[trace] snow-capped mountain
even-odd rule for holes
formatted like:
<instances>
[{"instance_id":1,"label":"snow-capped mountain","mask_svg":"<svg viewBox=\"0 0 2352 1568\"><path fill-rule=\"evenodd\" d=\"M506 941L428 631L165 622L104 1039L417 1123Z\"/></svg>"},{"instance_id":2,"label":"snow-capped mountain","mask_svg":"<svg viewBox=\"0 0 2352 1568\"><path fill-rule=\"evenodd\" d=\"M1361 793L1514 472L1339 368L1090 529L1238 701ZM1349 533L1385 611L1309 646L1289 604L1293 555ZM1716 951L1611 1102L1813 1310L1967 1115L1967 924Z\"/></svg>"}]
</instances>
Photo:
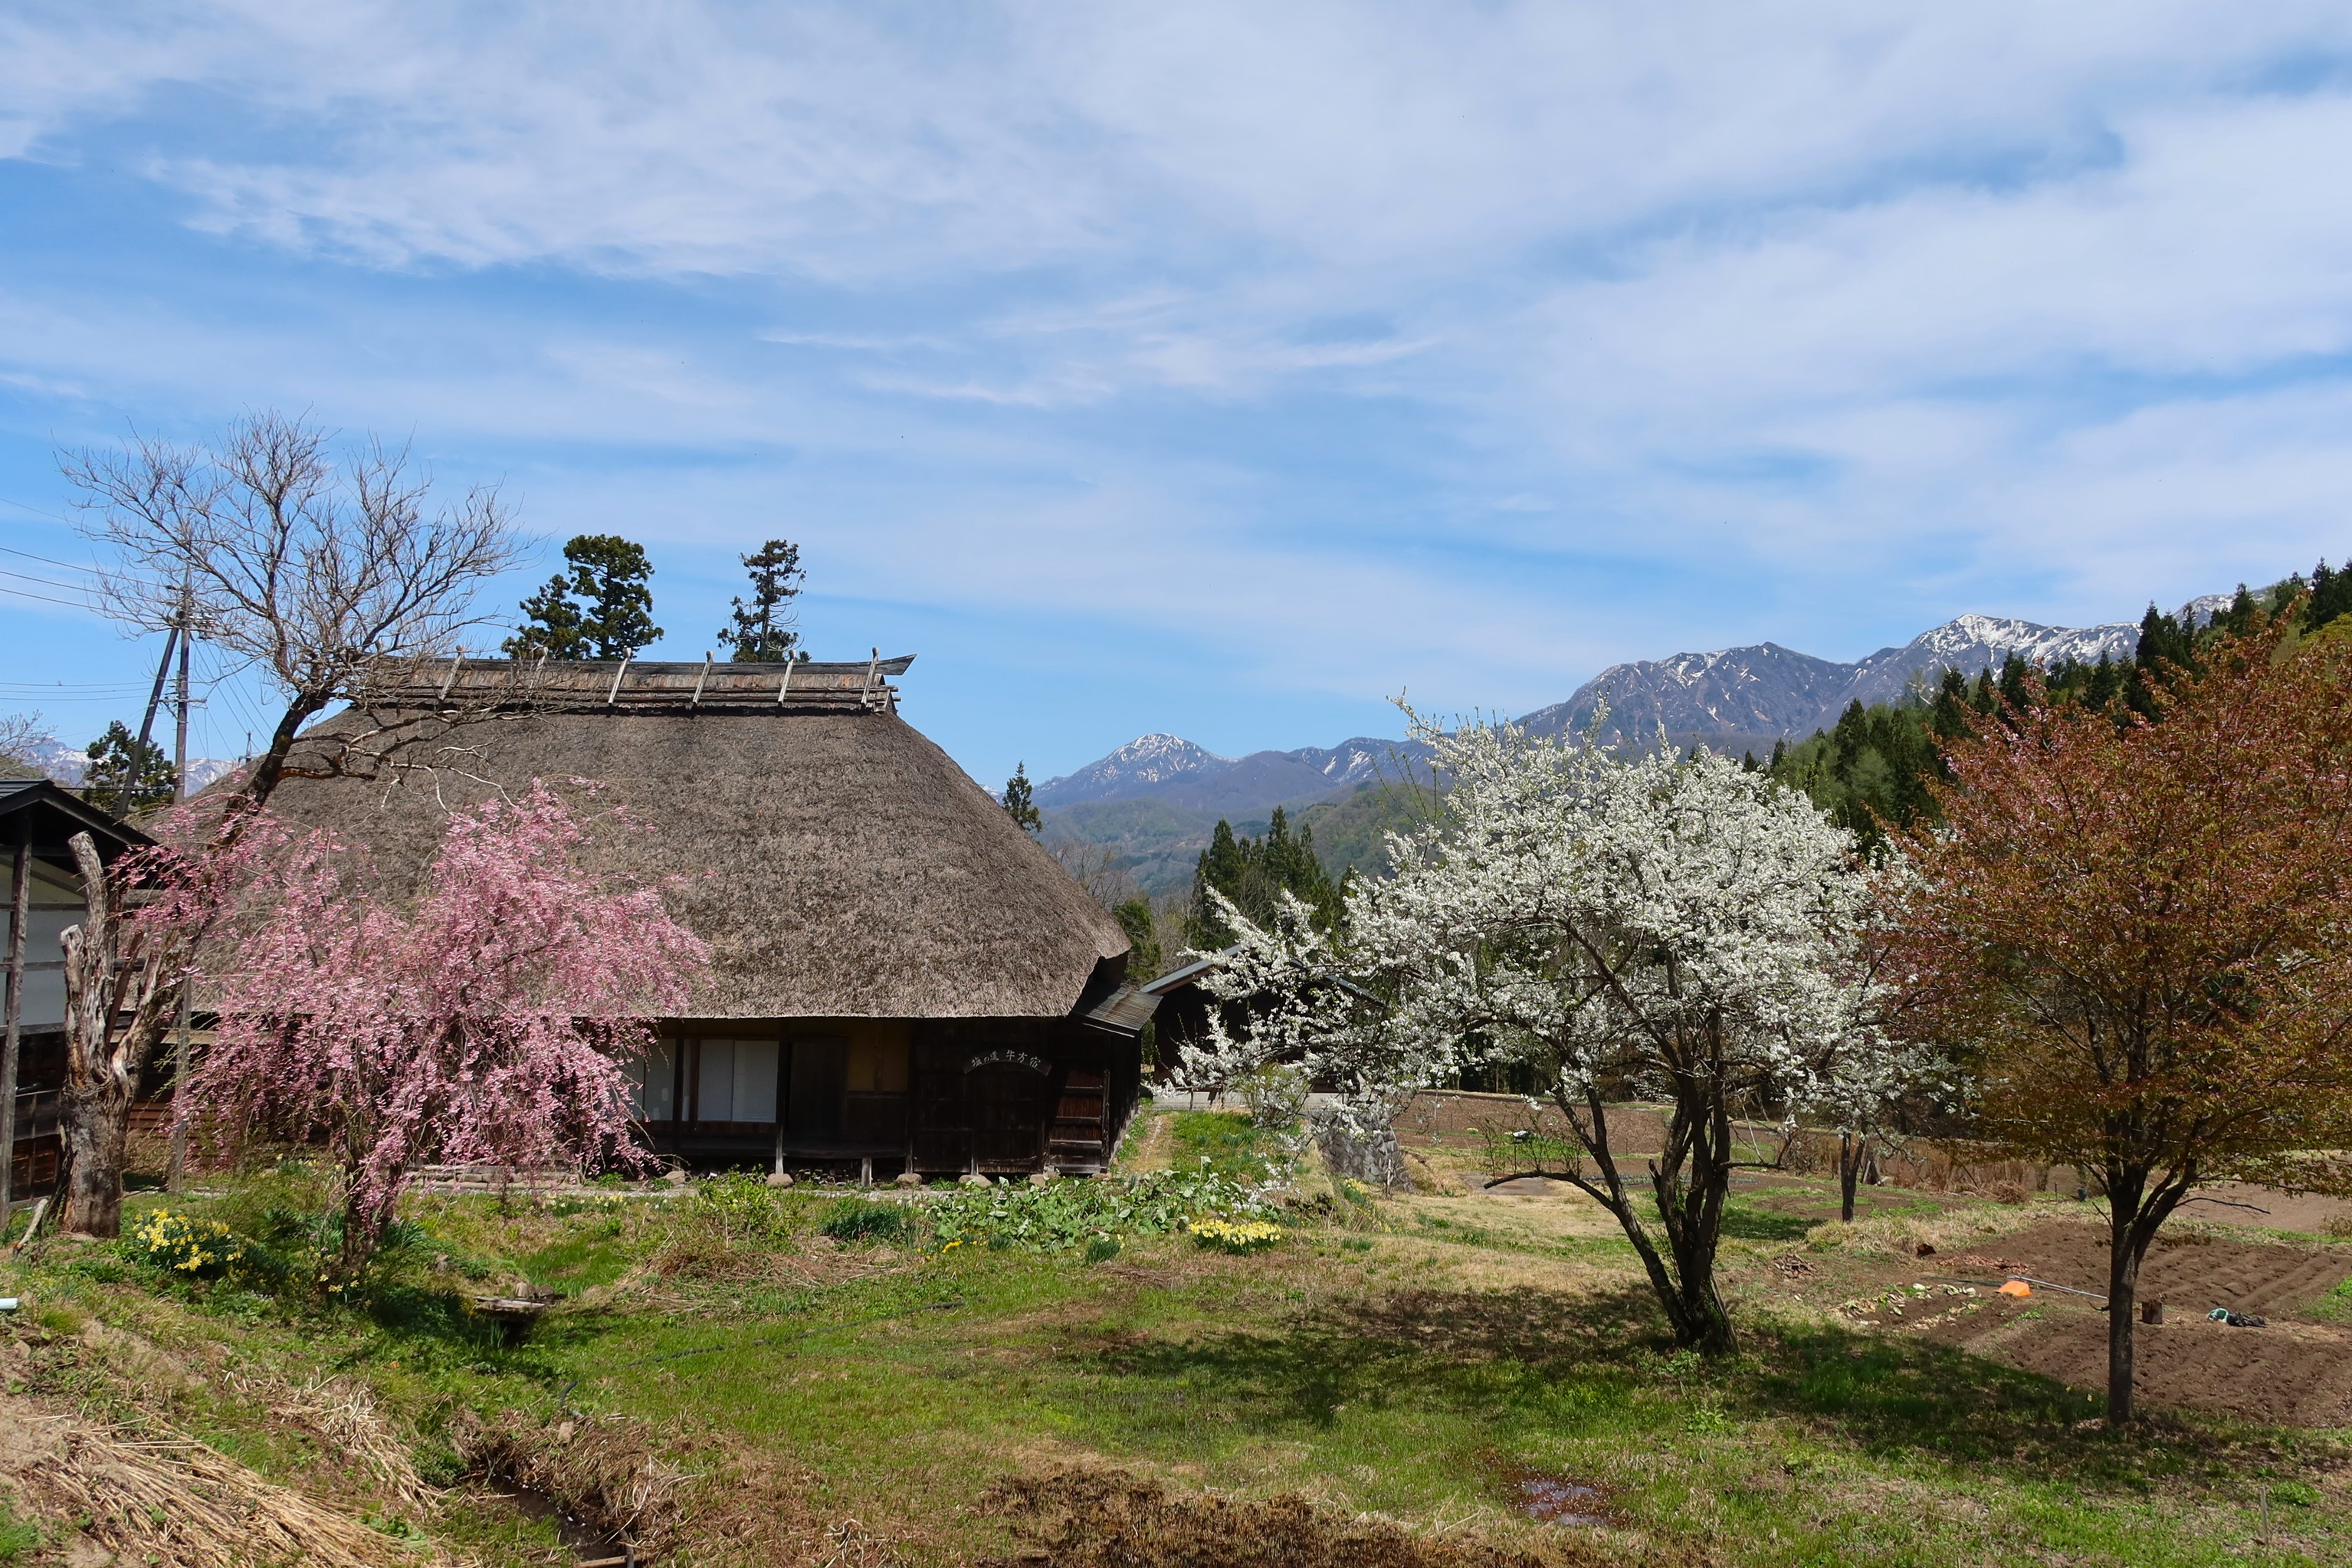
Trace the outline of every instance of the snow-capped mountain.
<instances>
[{"instance_id":1,"label":"snow-capped mountain","mask_svg":"<svg viewBox=\"0 0 2352 1568\"><path fill-rule=\"evenodd\" d=\"M1036 804L1050 810L1085 803L1150 796L1196 810L1248 815L1265 812L1273 806L1344 794L1360 783L1382 777L1394 779L1425 758L1426 749L1413 742L1357 737L1328 749L1309 747L1288 752L1264 751L1238 759L1224 758L1173 736L1156 734L1139 738L1070 775L1050 781L1035 790Z\"/></svg>"},{"instance_id":2,"label":"snow-capped mountain","mask_svg":"<svg viewBox=\"0 0 2352 1568\"><path fill-rule=\"evenodd\" d=\"M57 741L44 741L28 747L26 762L53 781L68 787L79 787L89 760L82 750ZM242 765L237 760L218 758L190 758L187 767L190 793L201 790Z\"/></svg>"},{"instance_id":3,"label":"snow-capped mountain","mask_svg":"<svg viewBox=\"0 0 2352 1568\"><path fill-rule=\"evenodd\" d=\"M1865 704L1899 700L1915 676L1932 683L1948 668L1970 676L1989 668L1997 669L2012 652L2044 669L2064 662L2095 663L2102 656L2116 661L2131 658L2138 645L2137 623L2113 623L2084 629L2049 627L2013 618L1968 614L1932 629L1902 647L1884 649L1857 663L1850 688L1836 706L1857 699Z\"/></svg>"},{"instance_id":4,"label":"snow-capped mountain","mask_svg":"<svg viewBox=\"0 0 2352 1568\"><path fill-rule=\"evenodd\" d=\"M71 787L79 785L87 759L82 750L54 740L37 741L25 749L21 759L55 782Z\"/></svg>"},{"instance_id":5,"label":"snow-capped mountain","mask_svg":"<svg viewBox=\"0 0 2352 1568\"><path fill-rule=\"evenodd\" d=\"M2187 626L2200 629L2210 623L2215 616L2229 607L2235 598L2234 594L2216 594L2198 596L2183 606L2177 616Z\"/></svg>"},{"instance_id":6,"label":"snow-capped mountain","mask_svg":"<svg viewBox=\"0 0 2352 1568\"><path fill-rule=\"evenodd\" d=\"M1645 744L1663 731L1675 746L1705 742L1724 750L1769 747L1776 739L1801 739L1832 724L1848 704L1898 700L1914 683L1932 684L1948 668L1971 677L2015 654L2043 668L2065 661L2126 660L2137 651L2138 623L2117 622L2084 628L2055 627L2011 617L1968 614L1852 663L1822 659L1771 643L1616 665L1585 683L1567 700L1524 715L1519 724L1540 733L1581 732L1605 699L1611 736ZM1172 735L1148 734L1077 772L1038 787L1037 802L1048 807L1148 797L1240 820L1279 805L1338 798L1365 781L1425 773L1427 750L1414 742L1355 737L1335 748L1259 752L1230 760ZM2183 622L2201 626L2231 602L2227 594L2200 596L2177 612Z\"/></svg>"},{"instance_id":7,"label":"snow-capped mountain","mask_svg":"<svg viewBox=\"0 0 2352 1568\"><path fill-rule=\"evenodd\" d=\"M1818 713L1840 710L1857 667L1824 660L1769 643L1613 666L1580 687L1567 701L1536 710L1518 721L1535 733L1581 732L1590 723L1597 704L1606 701L1609 729L1620 735L1648 738L1663 730L1671 736L1714 733L1752 736L1812 732Z\"/></svg>"},{"instance_id":8,"label":"snow-capped mountain","mask_svg":"<svg viewBox=\"0 0 2352 1568\"><path fill-rule=\"evenodd\" d=\"M1047 781L1035 789L1034 799L1042 807L1162 793L1165 787L1182 780L1223 772L1234 765L1234 759L1219 756L1192 742L1166 733L1151 733L1129 742L1073 773Z\"/></svg>"},{"instance_id":9,"label":"snow-capped mountain","mask_svg":"<svg viewBox=\"0 0 2352 1568\"><path fill-rule=\"evenodd\" d=\"M1832 723L1850 702L1895 701L1914 681L1931 683L1950 668L1969 676L2000 666L2012 652L2042 668L2067 660L2128 659L2137 648L2138 627L2130 622L2084 628L2053 627L2013 618L1968 614L1931 629L1903 647L1884 648L1853 664L1822 660L1770 643L1612 667L1581 687L1566 701L1528 714L1520 723L1540 733L1579 731L1590 724L1597 704L1607 701L1609 731L1617 736L1646 741L1662 731L1680 745L1716 737L1738 744L1801 738Z\"/></svg>"}]
</instances>

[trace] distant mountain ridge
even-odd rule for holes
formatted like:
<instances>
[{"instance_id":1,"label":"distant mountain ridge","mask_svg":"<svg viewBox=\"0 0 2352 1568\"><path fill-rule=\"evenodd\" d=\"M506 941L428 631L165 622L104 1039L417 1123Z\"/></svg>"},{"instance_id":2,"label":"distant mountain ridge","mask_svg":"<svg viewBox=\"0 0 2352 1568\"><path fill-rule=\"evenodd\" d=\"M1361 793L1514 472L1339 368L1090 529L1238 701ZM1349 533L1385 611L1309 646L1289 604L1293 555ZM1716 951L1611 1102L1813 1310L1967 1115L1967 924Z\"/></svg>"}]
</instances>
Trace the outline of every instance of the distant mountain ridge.
<instances>
[{"instance_id":1,"label":"distant mountain ridge","mask_svg":"<svg viewBox=\"0 0 2352 1568\"><path fill-rule=\"evenodd\" d=\"M2137 649L2137 624L2114 623L2084 629L2054 627L2013 618L1965 614L1897 647L1887 647L1851 664L1822 659L1770 643L1613 666L1589 680L1565 701L1536 710L1518 721L1537 733L1582 732L1605 700L1604 738L1646 742L1662 731L1678 745L1721 736L1742 744L1804 737L1831 725L1850 703L1897 701L1914 681L1934 682L1948 668L1971 676L2016 654L2037 665L2129 658ZM2184 614L2211 613L2201 599L2184 608Z\"/></svg>"},{"instance_id":2,"label":"distant mountain ridge","mask_svg":"<svg viewBox=\"0 0 2352 1568\"><path fill-rule=\"evenodd\" d=\"M1582 732L1605 699L1610 737L1646 742L1663 731L1675 745L1708 741L1733 746L1805 737L1833 723L1849 702L1896 701L1914 681L1933 682L1948 668L1972 676L2015 653L2044 668L2063 659L2129 658L2138 646L2137 623L2116 623L2087 628L2053 627L2014 618L1969 614L1852 663L1823 659L1771 643L1612 666L1580 687L1567 700L1527 713L1517 722L1538 733ZM1419 742L1356 736L1334 747L1261 752L1229 759L1175 735L1154 733L1140 737L1077 771L1038 785L1034 800L1045 809L1147 797L1229 816L1263 815L1274 806L1337 798L1364 782L1424 773L1429 751ZM2183 606L2183 616L2203 620L2229 600L2214 595Z\"/></svg>"},{"instance_id":3,"label":"distant mountain ridge","mask_svg":"<svg viewBox=\"0 0 2352 1568\"><path fill-rule=\"evenodd\" d=\"M1848 704L1893 701L1953 668L1971 677L2015 654L2044 668L2063 660L2128 659L2137 651L2137 622L2066 629L2010 617L1968 614L1853 663L1823 659L1772 643L1615 665L1589 679L1564 701L1538 709L1517 721L1532 732L1582 733L1605 699L1608 713L1602 738L1647 746L1662 732L1675 748L1703 743L1718 752L1768 751L1777 740L1800 740L1833 724ZM1181 888L1217 817L1225 817L1241 832L1257 831L1276 805L1308 822L1371 805L1356 793L1371 783L1428 778L1429 750L1417 742L1356 736L1337 746L1224 757L1173 735L1155 732L1036 789L1035 802L1047 812L1047 836L1109 847L1152 893ZM2180 607L2180 619L2200 626L2230 603L2231 595L2211 594Z\"/></svg>"},{"instance_id":4,"label":"distant mountain ridge","mask_svg":"<svg viewBox=\"0 0 2352 1568\"><path fill-rule=\"evenodd\" d=\"M88 762L85 751L57 741L44 741L28 747L25 762L53 781L72 789L80 787ZM217 758L190 758L187 765L190 793L202 789L242 765L238 760Z\"/></svg>"},{"instance_id":5,"label":"distant mountain ridge","mask_svg":"<svg viewBox=\"0 0 2352 1568\"><path fill-rule=\"evenodd\" d=\"M1151 793L1180 781L1222 772L1233 766L1234 762L1173 735L1157 732L1141 736L1073 773L1050 780L1035 787L1034 799L1043 807L1087 801L1118 799Z\"/></svg>"},{"instance_id":6,"label":"distant mountain ridge","mask_svg":"<svg viewBox=\"0 0 2352 1568\"><path fill-rule=\"evenodd\" d=\"M1359 784L1381 779L1398 780L1415 768L1424 777L1428 748L1421 742L1356 737L1330 748L1307 747L1287 752L1263 751L1237 759L1225 758L1177 737L1157 733L1141 737L1071 774L1050 780L1034 790L1035 804L1048 811L1092 803L1150 797L1193 810L1232 816L1262 815L1278 805L1306 804L1349 794Z\"/></svg>"}]
</instances>

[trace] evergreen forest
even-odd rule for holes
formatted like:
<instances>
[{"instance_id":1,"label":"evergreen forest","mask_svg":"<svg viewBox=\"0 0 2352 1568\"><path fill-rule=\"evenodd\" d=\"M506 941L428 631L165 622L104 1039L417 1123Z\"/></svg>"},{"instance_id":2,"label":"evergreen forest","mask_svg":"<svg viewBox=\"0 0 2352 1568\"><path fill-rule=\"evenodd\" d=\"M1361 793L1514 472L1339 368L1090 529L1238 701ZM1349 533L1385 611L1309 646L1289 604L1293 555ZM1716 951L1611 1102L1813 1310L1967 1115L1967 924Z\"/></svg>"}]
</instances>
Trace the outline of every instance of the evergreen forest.
<instances>
[{"instance_id":1,"label":"evergreen forest","mask_svg":"<svg viewBox=\"0 0 2352 1568\"><path fill-rule=\"evenodd\" d=\"M1285 808L1274 807L1266 832L1261 837L1237 837L1228 821L1220 819L1196 867L1186 938L1197 949L1211 952L1229 944L1235 936L1210 893L1223 893L1247 919L1262 926L1270 925L1283 892L1293 893L1314 910L1318 923L1328 928L1339 919L1346 878L1335 881L1317 854L1312 826L1302 824L1294 831Z\"/></svg>"},{"instance_id":2,"label":"evergreen forest","mask_svg":"<svg viewBox=\"0 0 2352 1568\"><path fill-rule=\"evenodd\" d=\"M2162 693L2181 674L2200 669L2200 651L2220 637L2241 633L2300 605L2298 631L2306 636L2352 613L2352 568L2332 570L2323 560L2308 581L2297 574L2256 594L2241 584L2230 604L2200 626L2150 605L2142 620L2137 656L2126 661L2064 662L2041 672L2012 653L1999 670L1982 670L1972 682L1955 669L1902 702L1849 706L1833 727L1796 743L1780 743L1764 763L1749 754L1747 763L1806 793L1873 850L1934 811L1930 785L1943 777L1939 745L2040 699L2114 710L2119 721L2157 720Z\"/></svg>"}]
</instances>

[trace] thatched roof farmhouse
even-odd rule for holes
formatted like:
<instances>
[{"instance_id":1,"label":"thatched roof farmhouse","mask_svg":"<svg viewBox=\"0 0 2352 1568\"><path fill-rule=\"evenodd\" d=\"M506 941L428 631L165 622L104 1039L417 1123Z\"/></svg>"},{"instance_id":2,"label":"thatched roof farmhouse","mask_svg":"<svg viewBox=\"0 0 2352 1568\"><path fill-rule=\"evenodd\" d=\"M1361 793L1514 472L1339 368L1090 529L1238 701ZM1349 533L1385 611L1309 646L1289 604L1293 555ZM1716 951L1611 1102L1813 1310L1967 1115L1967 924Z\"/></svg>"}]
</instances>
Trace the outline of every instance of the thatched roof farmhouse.
<instances>
[{"instance_id":1,"label":"thatched roof farmhouse","mask_svg":"<svg viewBox=\"0 0 2352 1568\"><path fill-rule=\"evenodd\" d=\"M898 716L893 679L911 659L835 664L452 661L320 726L318 740L422 713L450 715L446 727L404 753L414 764L374 778L288 779L272 806L298 826L323 826L368 847L389 877L414 877L438 843L446 812L496 788L593 779L598 805L622 807L655 831L600 835L595 852L625 881L676 881L672 910L714 946L714 963L690 1016L663 1021L663 1051L638 1071L640 1109L656 1149L700 1163L847 1162L935 1173L1102 1169L1138 1092L1138 1037L1156 1003L1124 983L1129 943L1118 924L950 758Z\"/></svg>"}]
</instances>

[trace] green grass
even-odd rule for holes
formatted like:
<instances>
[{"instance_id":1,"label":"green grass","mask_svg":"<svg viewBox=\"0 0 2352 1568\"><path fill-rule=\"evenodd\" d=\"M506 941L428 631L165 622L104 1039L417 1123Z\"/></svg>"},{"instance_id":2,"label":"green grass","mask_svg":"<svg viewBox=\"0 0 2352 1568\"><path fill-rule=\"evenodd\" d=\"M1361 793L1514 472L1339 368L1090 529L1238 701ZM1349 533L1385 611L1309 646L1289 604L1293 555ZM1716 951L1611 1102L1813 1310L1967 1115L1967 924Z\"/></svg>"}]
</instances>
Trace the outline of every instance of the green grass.
<instances>
[{"instance_id":1,"label":"green grass","mask_svg":"<svg viewBox=\"0 0 2352 1568\"><path fill-rule=\"evenodd\" d=\"M543 1434L567 1415L629 1419L694 1464L770 1464L793 1476L820 1518L905 1522L919 1563L986 1552L1003 1542L978 1503L1006 1474L1049 1459L1089 1457L1253 1496L1298 1489L1337 1507L1426 1522L1475 1518L1503 1540L1542 1537L1511 1512L1513 1478L1535 1472L1599 1484L1620 1516L1657 1541L1706 1549L1723 1568L2054 1561L2157 1567L2352 1561L2337 1437L2179 1418L2123 1436L2086 1429L2096 1398L1949 1350L1744 1307L1740 1353L1714 1361L1674 1350L1646 1294L1630 1286L1622 1240L1543 1247L1399 1204L1377 1239L1302 1221L1265 1257L1219 1258L1172 1236L1130 1231L1108 1263L1051 1247L901 1247L852 1222L881 1205L754 1183L705 1184L677 1198L499 1205L486 1197L415 1204L415 1226L363 1301L325 1306L284 1282L175 1280L115 1247L49 1248L0 1274L60 1336L93 1314L183 1351L206 1344L284 1381L356 1375L414 1432L425 1469L454 1479L462 1412ZM268 1473L315 1483L335 1457L219 1379L176 1402L173 1420ZM474 1277L524 1279L571 1299L518 1345L463 1309ZM1170 1131L1182 1160L1240 1170L1280 1149L1242 1117L1188 1112ZM529 1562L544 1532L486 1507L458 1508L429 1528L490 1562ZM1727 1268L1755 1268L1803 1231L1801 1222L1740 1202L1727 1230ZM39 1362L36 1392L104 1411L136 1402L78 1360ZM1482 1268L1555 1268L1563 1285L1484 1288ZM229 1194L216 1212L259 1214L254 1194Z\"/></svg>"},{"instance_id":2,"label":"green grass","mask_svg":"<svg viewBox=\"0 0 2352 1568\"><path fill-rule=\"evenodd\" d=\"M1820 1221L1806 1217L1783 1214L1735 1198L1727 1201L1721 1234L1733 1239L1763 1242L1790 1242L1802 1240Z\"/></svg>"},{"instance_id":3,"label":"green grass","mask_svg":"<svg viewBox=\"0 0 2352 1568\"><path fill-rule=\"evenodd\" d=\"M37 1524L17 1518L4 1496L0 1496L0 1563L13 1563L27 1560L43 1543L46 1534Z\"/></svg>"},{"instance_id":4,"label":"green grass","mask_svg":"<svg viewBox=\"0 0 2352 1568\"><path fill-rule=\"evenodd\" d=\"M1256 1126L1247 1115L1234 1112L1181 1110L1169 1113L1172 1163L1186 1168L1203 1166L1216 1173L1246 1180L1265 1180L1268 1163L1286 1165L1289 1153L1279 1135Z\"/></svg>"}]
</instances>

